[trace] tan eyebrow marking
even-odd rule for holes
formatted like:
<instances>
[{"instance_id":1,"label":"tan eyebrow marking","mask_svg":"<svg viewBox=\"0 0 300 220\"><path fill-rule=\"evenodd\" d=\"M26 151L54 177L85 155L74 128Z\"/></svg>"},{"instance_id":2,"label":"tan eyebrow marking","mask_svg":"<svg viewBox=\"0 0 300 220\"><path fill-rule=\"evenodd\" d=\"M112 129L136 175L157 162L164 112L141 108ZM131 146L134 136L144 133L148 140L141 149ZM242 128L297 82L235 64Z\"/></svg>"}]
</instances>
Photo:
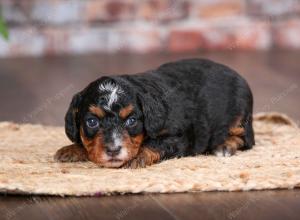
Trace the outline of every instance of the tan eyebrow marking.
<instances>
[{"instance_id":1,"label":"tan eyebrow marking","mask_svg":"<svg viewBox=\"0 0 300 220\"><path fill-rule=\"evenodd\" d=\"M89 107L89 111L94 114L98 116L99 118L103 118L105 115L105 113L103 109L94 105L92 105Z\"/></svg>"},{"instance_id":2,"label":"tan eyebrow marking","mask_svg":"<svg viewBox=\"0 0 300 220\"><path fill-rule=\"evenodd\" d=\"M133 109L133 105L131 104L129 104L129 105L125 107L120 110L119 115L122 119L125 119L131 112L132 114Z\"/></svg>"}]
</instances>

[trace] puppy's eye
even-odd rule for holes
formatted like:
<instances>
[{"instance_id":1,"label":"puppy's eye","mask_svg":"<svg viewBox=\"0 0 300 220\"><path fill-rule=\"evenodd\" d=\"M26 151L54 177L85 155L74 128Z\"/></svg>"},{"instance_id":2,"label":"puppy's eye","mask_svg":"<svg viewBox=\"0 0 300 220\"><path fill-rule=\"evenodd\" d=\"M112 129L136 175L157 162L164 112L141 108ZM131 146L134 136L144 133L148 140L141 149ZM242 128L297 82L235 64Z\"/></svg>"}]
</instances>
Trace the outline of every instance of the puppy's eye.
<instances>
[{"instance_id":1,"label":"puppy's eye","mask_svg":"<svg viewBox=\"0 0 300 220\"><path fill-rule=\"evenodd\" d=\"M125 125L128 127L132 127L136 125L137 123L137 119L134 117L130 117L126 120Z\"/></svg>"},{"instance_id":2,"label":"puppy's eye","mask_svg":"<svg viewBox=\"0 0 300 220\"><path fill-rule=\"evenodd\" d=\"M96 118L89 118L88 120L87 118L86 125L90 128L97 128L99 125L99 120Z\"/></svg>"}]
</instances>

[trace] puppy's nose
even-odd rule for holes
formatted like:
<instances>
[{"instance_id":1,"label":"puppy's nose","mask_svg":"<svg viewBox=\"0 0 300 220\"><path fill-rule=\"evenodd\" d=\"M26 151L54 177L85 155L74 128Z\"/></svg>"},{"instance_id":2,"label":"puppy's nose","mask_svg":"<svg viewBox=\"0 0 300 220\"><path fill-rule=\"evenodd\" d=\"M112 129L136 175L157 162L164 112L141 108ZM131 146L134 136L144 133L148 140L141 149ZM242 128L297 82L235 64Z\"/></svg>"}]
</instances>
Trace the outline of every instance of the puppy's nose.
<instances>
[{"instance_id":1,"label":"puppy's nose","mask_svg":"<svg viewBox=\"0 0 300 220\"><path fill-rule=\"evenodd\" d=\"M111 147L106 148L106 154L109 156L116 156L120 153L121 147L122 146L115 146L117 147L109 148Z\"/></svg>"}]
</instances>

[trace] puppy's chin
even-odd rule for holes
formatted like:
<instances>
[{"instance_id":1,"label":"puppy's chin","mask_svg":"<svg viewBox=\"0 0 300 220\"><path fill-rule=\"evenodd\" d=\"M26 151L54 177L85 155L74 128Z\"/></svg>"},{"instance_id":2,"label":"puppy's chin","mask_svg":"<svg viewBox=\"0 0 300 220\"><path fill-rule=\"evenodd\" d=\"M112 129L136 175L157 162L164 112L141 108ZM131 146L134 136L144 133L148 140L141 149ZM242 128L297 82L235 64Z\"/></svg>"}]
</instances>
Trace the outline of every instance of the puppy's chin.
<instances>
[{"instance_id":1,"label":"puppy's chin","mask_svg":"<svg viewBox=\"0 0 300 220\"><path fill-rule=\"evenodd\" d=\"M125 162L126 161L112 159L112 160L107 161L102 163L103 164L98 164L101 166L107 168L118 168L122 166Z\"/></svg>"},{"instance_id":2,"label":"puppy's chin","mask_svg":"<svg viewBox=\"0 0 300 220\"><path fill-rule=\"evenodd\" d=\"M101 159L95 158L91 158L91 157L89 158L91 162L92 162L102 167L109 168L118 168L122 166L127 160L123 160L115 158L109 158L109 157L105 155L104 157L103 155Z\"/></svg>"}]
</instances>

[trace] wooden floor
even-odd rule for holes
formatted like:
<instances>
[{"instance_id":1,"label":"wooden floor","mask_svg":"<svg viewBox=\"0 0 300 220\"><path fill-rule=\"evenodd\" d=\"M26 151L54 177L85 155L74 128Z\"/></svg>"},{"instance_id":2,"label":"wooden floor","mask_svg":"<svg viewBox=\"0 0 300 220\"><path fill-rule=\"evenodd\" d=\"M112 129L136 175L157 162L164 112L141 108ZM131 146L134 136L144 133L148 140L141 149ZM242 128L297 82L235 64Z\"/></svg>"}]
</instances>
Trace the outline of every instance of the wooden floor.
<instances>
[{"instance_id":1,"label":"wooden floor","mask_svg":"<svg viewBox=\"0 0 300 220\"><path fill-rule=\"evenodd\" d=\"M166 54L152 55L93 55L72 57L68 56L40 58L24 58L0 60L0 99L2 100L0 110L0 121L6 120L18 122L27 122L54 125L63 125L63 117L73 94L81 89L91 81L103 75L108 74L134 73L153 68L165 62L182 58L195 57L203 57L212 59L230 66L242 74L248 81L253 90L255 102L255 112L266 111L279 111L290 115L295 121L300 122L300 52L284 51L273 51L269 52L224 52L170 55ZM236 219L300 219L300 190L278 190L276 191L233 192L190 193L186 194L128 195L107 197L79 198L70 197L66 198L39 196L16 196L0 195L0 219L132 219Z\"/></svg>"}]
</instances>

